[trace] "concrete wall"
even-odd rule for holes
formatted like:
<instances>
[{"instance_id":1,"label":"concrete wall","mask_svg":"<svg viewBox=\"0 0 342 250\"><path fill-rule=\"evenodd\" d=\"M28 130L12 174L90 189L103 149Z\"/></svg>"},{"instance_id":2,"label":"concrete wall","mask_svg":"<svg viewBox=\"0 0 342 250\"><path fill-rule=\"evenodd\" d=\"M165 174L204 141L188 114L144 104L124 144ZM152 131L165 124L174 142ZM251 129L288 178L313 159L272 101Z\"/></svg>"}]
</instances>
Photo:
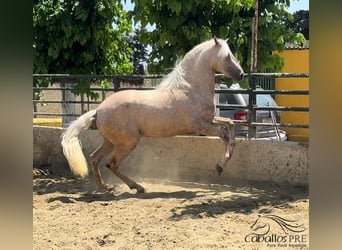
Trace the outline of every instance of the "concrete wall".
<instances>
[{"instance_id":1,"label":"concrete wall","mask_svg":"<svg viewBox=\"0 0 342 250\"><path fill-rule=\"evenodd\" d=\"M285 183L293 185L308 185L308 149L307 144L289 141L285 142L238 141L234 154L220 177L215 174L214 168L223 153L223 144L219 138L215 137L187 136L179 136L168 138L143 138L135 149L121 165L120 169L131 177L137 176L146 177L155 177L171 179L179 179L191 181L218 181L228 184L234 180ZM64 129L59 128L38 127L33 127L33 163L34 167L47 168L53 172L72 176L62 152L59 138ZM102 138L97 131L88 130L81 133L80 137L86 157L101 144ZM104 166L103 171L108 171Z\"/></svg>"}]
</instances>

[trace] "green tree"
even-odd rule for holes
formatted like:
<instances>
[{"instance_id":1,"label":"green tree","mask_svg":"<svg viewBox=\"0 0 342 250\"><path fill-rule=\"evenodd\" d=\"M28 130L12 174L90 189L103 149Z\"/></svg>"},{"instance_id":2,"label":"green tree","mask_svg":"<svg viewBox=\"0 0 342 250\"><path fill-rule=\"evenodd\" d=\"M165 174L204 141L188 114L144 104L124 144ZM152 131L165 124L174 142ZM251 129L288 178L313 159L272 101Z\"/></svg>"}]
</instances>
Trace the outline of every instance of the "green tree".
<instances>
[{"instance_id":1,"label":"green tree","mask_svg":"<svg viewBox=\"0 0 342 250\"><path fill-rule=\"evenodd\" d=\"M309 11L307 10L300 10L293 13L293 19L287 21L287 27L295 32L299 32L303 34L306 39L309 40Z\"/></svg>"},{"instance_id":2,"label":"green tree","mask_svg":"<svg viewBox=\"0 0 342 250\"><path fill-rule=\"evenodd\" d=\"M147 60L147 49L145 45L141 43L140 39L140 35L145 32L146 32L146 29L142 29L141 27L136 27L133 34L128 37L130 47L132 48L133 52L132 57L131 55L131 60L133 64L133 74L137 75L141 75L145 74L144 67L143 63L144 64Z\"/></svg>"},{"instance_id":3,"label":"green tree","mask_svg":"<svg viewBox=\"0 0 342 250\"><path fill-rule=\"evenodd\" d=\"M163 73L173 66L179 57L181 57L195 45L214 36L227 39L232 50L240 61L245 71L249 73L250 67L252 32L252 19L254 12L254 0L214 0L210 1L196 0L183 1L179 0L134 0L135 7L132 13L135 21L141 23L143 27L153 24L156 28L141 35L141 42L151 45L152 49L149 61L149 72L154 73ZM279 71L283 65L283 60L280 56L271 54L275 50L283 50L286 42L300 43L304 41L304 37L286 28L285 21L292 18L292 15L286 11L286 7L289 6L289 0L259 0L258 53L258 71L262 72L267 69L273 71Z\"/></svg>"},{"instance_id":4,"label":"green tree","mask_svg":"<svg viewBox=\"0 0 342 250\"><path fill-rule=\"evenodd\" d=\"M128 35L131 30L131 22L127 14L124 10L120 0L44 0L33 0L33 72L39 74L43 73L76 74L132 74L133 66L130 60L132 52L127 41L124 37ZM65 92L66 100L74 100L74 94L84 93L93 98L98 96L89 90L90 81L78 81L73 93L69 91ZM63 113L75 113L75 105L63 105L62 106ZM63 86L69 85L71 79L53 79L53 82L59 82ZM34 80L34 86L48 85L49 81ZM73 117L63 117L63 125L68 124ZM39 93L35 92L33 98L39 98Z\"/></svg>"},{"instance_id":5,"label":"green tree","mask_svg":"<svg viewBox=\"0 0 342 250\"><path fill-rule=\"evenodd\" d=\"M59 73L82 74L116 74L131 73L133 68L130 59L132 52L124 36L129 34L131 30L131 23L126 12L124 11L120 0L89 0L85 1L77 0L34 0L33 5L33 73Z\"/></svg>"}]
</instances>

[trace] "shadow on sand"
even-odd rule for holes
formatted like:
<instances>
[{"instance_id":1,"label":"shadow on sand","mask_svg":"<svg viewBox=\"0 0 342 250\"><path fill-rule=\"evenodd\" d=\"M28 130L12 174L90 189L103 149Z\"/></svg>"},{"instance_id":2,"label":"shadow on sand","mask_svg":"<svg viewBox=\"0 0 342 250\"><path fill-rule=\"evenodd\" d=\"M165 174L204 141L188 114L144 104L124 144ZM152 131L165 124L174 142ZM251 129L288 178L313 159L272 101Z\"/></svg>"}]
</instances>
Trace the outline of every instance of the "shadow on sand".
<instances>
[{"instance_id":1,"label":"shadow on sand","mask_svg":"<svg viewBox=\"0 0 342 250\"><path fill-rule=\"evenodd\" d=\"M210 184L187 182L178 182L141 179L140 182L155 184L173 185L185 189L178 191L156 192L152 190L148 190L144 193L127 192L126 189L119 191L115 191L97 192L94 182L91 178L83 180L56 175L37 171L33 178L33 191L35 195L43 195L53 193L59 194L58 195L47 199L48 204L58 200L63 203L94 202L100 202L105 205L111 202L132 199L179 199L179 205L170 210L172 214L169 219L175 221L187 218L199 219L205 217L214 217L229 212L247 214L253 213L257 209L263 213L271 213L273 208L286 208L290 206L289 202L293 202L301 200L308 201L308 188L284 186L267 183L235 183L231 185L221 184Z\"/></svg>"}]
</instances>

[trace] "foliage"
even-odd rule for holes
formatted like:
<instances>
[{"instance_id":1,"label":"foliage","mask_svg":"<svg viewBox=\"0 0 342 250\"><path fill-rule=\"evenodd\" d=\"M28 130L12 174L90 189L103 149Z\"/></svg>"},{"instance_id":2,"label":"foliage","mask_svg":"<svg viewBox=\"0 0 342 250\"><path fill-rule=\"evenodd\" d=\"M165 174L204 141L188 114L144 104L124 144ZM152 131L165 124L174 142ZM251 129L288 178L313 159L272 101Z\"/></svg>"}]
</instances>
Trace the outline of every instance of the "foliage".
<instances>
[{"instance_id":1,"label":"foliage","mask_svg":"<svg viewBox=\"0 0 342 250\"><path fill-rule=\"evenodd\" d=\"M132 73L133 68L130 58L132 52L124 36L131 31L131 23L126 12L124 11L120 0L89 0L85 1L77 0L33 0L33 72L39 74L43 73L74 74L127 74ZM79 83L77 89L81 92L85 91L90 83L84 81ZM35 85L47 84L47 81L34 81Z\"/></svg>"},{"instance_id":2,"label":"foliage","mask_svg":"<svg viewBox=\"0 0 342 250\"><path fill-rule=\"evenodd\" d=\"M136 27L133 34L131 34L128 38L128 42L133 51L133 53L131 57L131 61L133 62L133 74L138 75L143 75L145 74L144 67L143 63L146 62L147 58L147 51L146 46L143 45L140 41L140 35L145 32L146 32L146 29L143 29L139 27Z\"/></svg>"},{"instance_id":3,"label":"foliage","mask_svg":"<svg viewBox=\"0 0 342 250\"><path fill-rule=\"evenodd\" d=\"M287 23L287 27L295 32L299 32L303 34L306 39L309 40L309 11L307 10L300 10L293 13L293 20L288 20Z\"/></svg>"},{"instance_id":4,"label":"foliage","mask_svg":"<svg viewBox=\"0 0 342 250\"><path fill-rule=\"evenodd\" d=\"M250 71L250 65L252 33L251 29L254 12L254 0L213 0L209 1L197 0L184 1L180 0L131 0L135 3L135 7L132 13L135 22L140 22L143 28L150 24L156 28L140 35L141 41L145 44L151 45L152 49L149 61L149 72L154 73L163 73L173 66L179 57L181 57L195 45L214 36L227 39L230 46L246 72ZM286 42L300 43L305 41L303 36L287 29L284 22L293 16L285 10L289 4L289 0L260 0L259 2L258 63L258 71L262 72L267 69L271 71L279 71L283 65L283 60L280 56L271 54L275 50L283 50Z\"/></svg>"}]
</instances>

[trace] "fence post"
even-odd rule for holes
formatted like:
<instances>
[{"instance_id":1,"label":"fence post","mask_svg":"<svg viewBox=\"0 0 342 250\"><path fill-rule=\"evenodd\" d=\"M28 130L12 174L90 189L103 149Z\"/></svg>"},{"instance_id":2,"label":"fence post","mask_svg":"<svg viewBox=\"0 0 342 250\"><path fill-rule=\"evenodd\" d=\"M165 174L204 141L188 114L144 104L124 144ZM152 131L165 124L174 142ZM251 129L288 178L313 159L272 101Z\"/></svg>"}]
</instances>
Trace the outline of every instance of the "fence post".
<instances>
[{"instance_id":1,"label":"fence post","mask_svg":"<svg viewBox=\"0 0 342 250\"><path fill-rule=\"evenodd\" d=\"M39 92L34 90L33 91L33 100L38 100L40 99ZM35 112L33 113L38 112L38 110L37 103L33 102L33 112ZM34 114L33 117L33 118L37 118L37 115Z\"/></svg>"},{"instance_id":2,"label":"fence post","mask_svg":"<svg viewBox=\"0 0 342 250\"><path fill-rule=\"evenodd\" d=\"M75 103L69 103L76 100L74 93L70 90L66 88L70 88L74 85L73 84L70 80L71 79L61 79L60 82L60 86L62 89L62 114L76 114L76 107ZM67 127L76 117L68 115L63 115L62 118L62 127Z\"/></svg>"},{"instance_id":3,"label":"fence post","mask_svg":"<svg viewBox=\"0 0 342 250\"><path fill-rule=\"evenodd\" d=\"M249 101L248 108L250 111L248 118L248 139L255 138L256 136L256 126L251 125L251 123L256 121L256 111L254 108L256 104L256 94L252 91L256 89L256 78L251 73L249 76L249 89L248 87L249 95Z\"/></svg>"},{"instance_id":4,"label":"fence post","mask_svg":"<svg viewBox=\"0 0 342 250\"><path fill-rule=\"evenodd\" d=\"M114 80L113 84L114 82L114 92L118 92L120 88L120 82L118 77L116 76L115 75L113 80Z\"/></svg>"},{"instance_id":5,"label":"fence post","mask_svg":"<svg viewBox=\"0 0 342 250\"><path fill-rule=\"evenodd\" d=\"M81 114L85 113L85 108L84 105L85 107L84 98L84 94L82 94L80 95L81 105Z\"/></svg>"}]
</instances>

